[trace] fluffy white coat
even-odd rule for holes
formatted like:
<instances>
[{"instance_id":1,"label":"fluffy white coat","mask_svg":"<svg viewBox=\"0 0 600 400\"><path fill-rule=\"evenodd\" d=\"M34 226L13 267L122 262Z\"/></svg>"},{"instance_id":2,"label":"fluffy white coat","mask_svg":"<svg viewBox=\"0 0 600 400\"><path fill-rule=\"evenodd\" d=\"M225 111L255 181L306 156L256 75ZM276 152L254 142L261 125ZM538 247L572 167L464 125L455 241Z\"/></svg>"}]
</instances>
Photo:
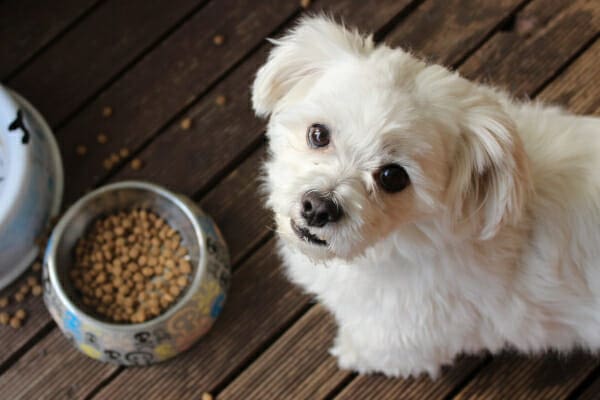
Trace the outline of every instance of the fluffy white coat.
<instances>
[{"instance_id":1,"label":"fluffy white coat","mask_svg":"<svg viewBox=\"0 0 600 400\"><path fill-rule=\"evenodd\" d=\"M515 101L498 90L468 81L440 66L427 64L401 50L373 44L372 40L322 17L306 18L286 36L276 41L267 63L259 70L253 86L253 106L259 116L268 116L269 158L265 165L265 186L279 235L279 249L289 278L319 299L333 313L340 329L331 352L338 358L340 367L365 373L378 371L390 376L409 376L426 372L435 377L442 365L451 363L458 354L500 350L508 346L527 352L550 349L567 350L577 346L593 350L600 348L600 119L573 115L559 108ZM301 194L313 190L329 193L345 212L340 221L318 228L306 226L300 216ZM389 162L404 166L411 184L400 193L387 193L378 186L376 170ZM315 149L307 145L307 127L316 122L329 126L332 141L326 149ZM292 220L328 244L321 247L298 237L290 226Z\"/></svg>"}]
</instances>

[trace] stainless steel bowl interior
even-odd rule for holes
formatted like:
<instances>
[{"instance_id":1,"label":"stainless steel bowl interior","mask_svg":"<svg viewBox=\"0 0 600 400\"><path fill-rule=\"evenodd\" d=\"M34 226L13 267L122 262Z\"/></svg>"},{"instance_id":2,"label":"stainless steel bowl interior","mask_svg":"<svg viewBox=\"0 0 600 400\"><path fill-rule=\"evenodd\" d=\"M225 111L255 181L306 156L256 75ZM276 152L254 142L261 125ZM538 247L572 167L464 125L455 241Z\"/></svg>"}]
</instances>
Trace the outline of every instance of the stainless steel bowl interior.
<instances>
[{"instance_id":1,"label":"stainless steel bowl interior","mask_svg":"<svg viewBox=\"0 0 600 400\"><path fill-rule=\"evenodd\" d=\"M174 201L170 193L155 190L150 186L141 185L137 187L108 187L104 190L97 191L94 195L75 204L65 217L67 219L56 239L54 262L59 283L63 292L75 306L90 316L102 321L109 322L81 302L71 282L68 272L74 261L74 250L78 240L85 235L92 223L99 218L117 212L139 208L150 210L156 213L167 221L169 225L178 231L182 239L182 243L189 251L190 262L194 268L192 275L192 282L185 292L196 282L197 270L201 254L200 241L188 214L181 209L178 201ZM184 292L179 299L186 297Z\"/></svg>"}]
</instances>

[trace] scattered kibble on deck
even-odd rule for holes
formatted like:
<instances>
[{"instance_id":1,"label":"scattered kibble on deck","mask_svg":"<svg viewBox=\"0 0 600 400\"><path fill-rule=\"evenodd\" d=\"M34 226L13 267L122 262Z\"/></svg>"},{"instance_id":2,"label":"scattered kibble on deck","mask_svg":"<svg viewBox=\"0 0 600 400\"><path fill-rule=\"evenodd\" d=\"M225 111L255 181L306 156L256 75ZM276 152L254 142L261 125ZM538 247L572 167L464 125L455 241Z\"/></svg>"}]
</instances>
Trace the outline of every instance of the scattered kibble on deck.
<instances>
[{"instance_id":1,"label":"scattered kibble on deck","mask_svg":"<svg viewBox=\"0 0 600 400\"><path fill-rule=\"evenodd\" d=\"M104 106L102 110L102 116L105 117L110 117L113 113L113 111L111 107L109 106Z\"/></svg>"},{"instance_id":2,"label":"scattered kibble on deck","mask_svg":"<svg viewBox=\"0 0 600 400\"><path fill-rule=\"evenodd\" d=\"M76 148L76 154L80 156L85 156L83 155L87 154L87 147L83 145L78 145Z\"/></svg>"},{"instance_id":3,"label":"scattered kibble on deck","mask_svg":"<svg viewBox=\"0 0 600 400\"><path fill-rule=\"evenodd\" d=\"M140 170L143 166L143 161L138 158L136 158L131 161L131 168L134 170Z\"/></svg>"},{"instance_id":4,"label":"scattered kibble on deck","mask_svg":"<svg viewBox=\"0 0 600 400\"><path fill-rule=\"evenodd\" d=\"M105 134L102 133L97 136L97 142L100 144L106 144L108 142L108 138L106 134Z\"/></svg>"},{"instance_id":5,"label":"scattered kibble on deck","mask_svg":"<svg viewBox=\"0 0 600 400\"><path fill-rule=\"evenodd\" d=\"M222 45L224 43L225 39L223 35L219 34L218 34L213 37L213 43L218 46Z\"/></svg>"},{"instance_id":6,"label":"scattered kibble on deck","mask_svg":"<svg viewBox=\"0 0 600 400\"><path fill-rule=\"evenodd\" d=\"M180 122L180 126L182 130L188 130L190 129L192 125L192 121L191 118L185 118Z\"/></svg>"},{"instance_id":7,"label":"scattered kibble on deck","mask_svg":"<svg viewBox=\"0 0 600 400\"><path fill-rule=\"evenodd\" d=\"M219 106L223 106L226 104L227 100L227 98L223 95L218 95L215 100L215 103Z\"/></svg>"},{"instance_id":8,"label":"scattered kibble on deck","mask_svg":"<svg viewBox=\"0 0 600 400\"><path fill-rule=\"evenodd\" d=\"M42 295L43 293L43 289L41 285L37 285L32 288L32 294L36 297L38 297Z\"/></svg>"},{"instance_id":9,"label":"scattered kibble on deck","mask_svg":"<svg viewBox=\"0 0 600 400\"><path fill-rule=\"evenodd\" d=\"M129 149L125 148L121 148L123 149L120 149L119 154L121 158L127 158L130 154L130 153Z\"/></svg>"}]
</instances>

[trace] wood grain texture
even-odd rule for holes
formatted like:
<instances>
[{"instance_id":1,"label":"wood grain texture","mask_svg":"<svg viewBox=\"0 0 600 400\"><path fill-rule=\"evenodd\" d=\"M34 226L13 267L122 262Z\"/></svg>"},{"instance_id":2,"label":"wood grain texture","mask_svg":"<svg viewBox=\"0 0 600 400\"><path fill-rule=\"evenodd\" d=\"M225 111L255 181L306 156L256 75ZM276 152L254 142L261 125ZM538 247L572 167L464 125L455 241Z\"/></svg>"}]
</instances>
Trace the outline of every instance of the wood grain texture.
<instances>
[{"instance_id":1,"label":"wood grain texture","mask_svg":"<svg viewBox=\"0 0 600 400\"><path fill-rule=\"evenodd\" d=\"M471 57L460 70L462 74L469 78L493 83L504 87L515 96L529 96L549 78L547 71L557 71L576 54L586 43L594 38L600 30L600 2L593 0L564 1L560 0L532 1L517 15L513 30L498 33Z\"/></svg>"},{"instance_id":2,"label":"wood grain texture","mask_svg":"<svg viewBox=\"0 0 600 400\"><path fill-rule=\"evenodd\" d=\"M314 306L272 346L266 351L246 370L222 392L218 395L218 399L280 399L284 398L297 399L314 399L323 398L337 386L347 375L346 371L339 370L334 359L328 355L327 350L335 333L336 327L332 317L320 306Z\"/></svg>"},{"instance_id":3,"label":"wood grain texture","mask_svg":"<svg viewBox=\"0 0 600 400\"><path fill-rule=\"evenodd\" d=\"M567 398L570 392L578 386L593 369L597 364L597 359L587 355L579 353L568 357L552 355L540 356L518 356L505 354L495 357L494 361L488 365L456 396L456 400L490 398L527 399L553 399L558 400Z\"/></svg>"},{"instance_id":4,"label":"wood grain texture","mask_svg":"<svg viewBox=\"0 0 600 400\"><path fill-rule=\"evenodd\" d=\"M217 18L225 9L211 9L207 7L201 11L209 13L196 21L196 31L188 29L187 34L192 36L183 38L188 42L195 42L197 38L195 34L198 30L204 33L206 40L204 47L209 46L215 47L212 43L212 38L216 30L231 32L238 31L237 35L244 35L245 29L253 30L252 24L264 23L262 35L266 34L266 29L272 29L276 24L281 22L287 17L287 13L279 14L272 10L257 9L255 13L250 12L244 17L243 12L238 6L237 14L239 18L235 18L236 13L228 18ZM28 305L31 316L25 328L21 330L17 334L9 333L8 328L1 328L7 331L7 335L3 339L4 345L0 351L0 362L9 358L13 352L17 351L33 337L37 331L51 321L50 317L46 311L41 299L32 299ZM65 166L66 181L75 184L71 176L76 173L81 173L84 177L88 176L88 171L81 171L81 158L75 155L74 145L71 149L70 157L65 157L65 145L61 149ZM76 135L86 138L89 150L92 156L95 148L99 148L100 144L94 143L98 132L86 127ZM228 60L243 56L243 49L238 49L239 53L232 49L226 51ZM116 103L111 103L114 109L115 115L108 120L118 121L120 109ZM94 109L94 116L104 121L108 121L101 116L101 105ZM227 26L228 22L232 24L251 24L243 29L236 26ZM210 26L205 24L211 17L213 21L213 31L207 31ZM203 65L207 68L214 69L218 66L205 61ZM181 35L178 39L170 43L176 47L181 45ZM140 81L140 85L144 84L150 88L151 79L144 82ZM77 190L80 195L85 188L80 185ZM165 42L156 51L164 51ZM160 107L161 99L155 99L157 107ZM260 33L256 33L256 42L260 41ZM153 180L151 175L145 175L145 179ZM124 104L128 104L129 99L123 98ZM252 23L248 22L246 18L255 19ZM182 101L178 107L182 107L186 101ZM229 37L234 41L235 37L233 34ZM219 29L215 28L214 24L219 24ZM198 58L193 63L200 63ZM246 45L250 47L250 43L245 41ZM214 74L221 73L215 69ZM168 86L168 81L162 83ZM270 20L271 28L267 24ZM152 69L151 64L146 67ZM58 131L59 138L62 131ZM204 81L207 86L210 82ZM100 165L97 169L101 169Z\"/></svg>"},{"instance_id":5,"label":"wood grain texture","mask_svg":"<svg viewBox=\"0 0 600 400\"><path fill-rule=\"evenodd\" d=\"M257 196L256 187L256 167L263 152L257 152L234 172L229 175L212 191L202 200L201 206L214 218L227 240L233 265L237 265L250 249L255 248L265 238L267 231L266 226L270 217L258 201L251 201ZM0 361L4 361L8 357L23 343L24 338L28 339L45 324L50 323L50 317L39 298L30 298L24 306L30 314L27 324L20 330L16 330L6 327L0 327L3 343L9 343L13 345L10 349L3 346ZM65 386L75 385L76 381L69 378L71 371L65 368L59 363L50 362L46 359L39 359L37 364L30 366L44 371L43 377L39 377L39 386L42 387L56 380L63 382ZM56 344L56 351L64 353L68 357L88 358L78 353L71 344L65 340ZM37 354L44 353L48 343L45 339L30 348L23 358L28 359ZM14 380L4 381L0 375L0 388L4 388L17 391L19 386L24 384L21 380ZM80 364L78 368L98 369L99 362ZM240 286L253 284L250 282L241 281ZM271 252L263 253L263 257L271 256ZM56 326L51 334L59 332ZM112 367L107 373L114 372ZM228 301L227 308L231 307ZM252 205L248 206L250 200Z\"/></svg>"},{"instance_id":6,"label":"wood grain texture","mask_svg":"<svg viewBox=\"0 0 600 400\"><path fill-rule=\"evenodd\" d=\"M139 154L139 158L148 161L142 170L134 171L127 167L119 171L113 180L151 176L154 181L168 185L175 190L187 193L193 193L202 188L220 171L229 164L234 163L240 153L261 139L264 123L256 118L250 107L250 96L249 89L257 69L265 60L271 45L265 44L229 76L210 91L189 109L186 113L170 123L153 142ZM382 26L407 5L408 1L379 1L380 10L371 14L366 13L363 6L355 8L348 5L348 1L338 1L330 0L319 5L324 10L345 10L345 20L366 29L374 25ZM182 131L179 125L182 118L191 118L193 127L188 131ZM215 98L223 94L227 100L225 106L220 107L215 104ZM99 171L98 180L106 175L98 163L94 168ZM172 176L177 176L178 180L173 180Z\"/></svg>"},{"instance_id":7,"label":"wood grain texture","mask_svg":"<svg viewBox=\"0 0 600 400\"><path fill-rule=\"evenodd\" d=\"M598 87L600 80L600 40L595 40L597 41L565 71L556 79L546 87L539 97L541 99L559 105L563 106L576 113L600 115L600 95Z\"/></svg>"},{"instance_id":8,"label":"wood grain texture","mask_svg":"<svg viewBox=\"0 0 600 400\"><path fill-rule=\"evenodd\" d=\"M21 399L62 399L83 398L114 371L116 366L97 362L88 357L84 356L76 350L59 331L55 330L41 340L36 348L25 355L0 378L0 391L2 398L14 400Z\"/></svg>"},{"instance_id":9,"label":"wood grain texture","mask_svg":"<svg viewBox=\"0 0 600 400\"><path fill-rule=\"evenodd\" d=\"M170 0L167 8L163 2L140 0L108 0L99 6L92 14L62 37L60 41L51 46L7 83L23 95L38 108L52 126L62 121L94 93L167 31L182 17L200 3L196 0Z\"/></svg>"},{"instance_id":10,"label":"wood grain texture","mask_svg":"<svg viewBox=\"0 0 600 400\"><path fill-rule=\"evenodd\" d=\"M453 65L479 46L486 37L525 0L482 1L478 0L435 0L424 2L405 23L394 29L386 39L386 42L393 46L399 46L433 62L449 65Z\"/></svg>"},{"instance_id":11,"label":"wood grain texture","mask_svg":"<svg viewBox=\"0 0 600 400\"><path fill-rule=\"evenodd\" d=\"M433 381L428 377L422 376L417 378L401 379L387 378L381 375L371 376L357 376L335 399L344 400L374 398L381 399L402 399L406 400L437 399L446 399L450 393L454 390L457 384L467 378L484 361L483 357L461 357L450 367L444 369L441 375L437 380Z\"/></svg>"},{"instance_id":12,"label":"wood grain texture","mask_svg":"<svg viewBox=\"0 0 600 400\"><path fill-rule=\"evenodd\" d=\"M78 166L67 170L65 197L67 204L81 194L83 189L94 184L105 172L101 162L112 153L124 147L134 150L151 138L169 122L183 108L194 102L211 84L239 61L297 9L298 4L292 0L249 3L238 0L224 0L209 3L117 81L57 133L65 164ZM75 147L80 144L86 145L90 150L86 157L78 157L75 153ZM102 132L108 136L109 142L99 147L96 142L96 135ZM101 108L107 105L115 110L110 118L102 118ZM218 34L223 35L226 41L220 46L213 45L213 37ZM185 153L185 157L194 157L192 153Z\"/></svg>"},{"instance_id":13,"label":"wood grain texture","mask_svg":"<svg viewBox=\"0 0 600 400\"><path fill-rule=\"evenodd\" d=\"M66 0L47 2L42 5L38 0L5 0L0 3L0 57L0 81L4 79L35 54L97 2L99 0Z\"/></svg>"},{"instance_id":14,"label":"wood grain texture","mask_svg":"<svg viewBox=\"0 0 600 400\"><path fill-rule=\"evenodd\" d=\"M579 397L577 397L577 400L596 400L600 399L600 378L597 378L592 384L583 391Z\"/></svg>"},{"instance_id":15,"label":"wood grain texture","mask_svg":"<svg viewBox=\"0 0 600 400\"><path fill-rule=\"evenodd\" d=\"M306 306L308 298L300 294L281 274L278 267L279 262L270 243L259 250L234 274L227 303L222 314L209 334L190 350L169 362L149 368L134 368L125 370L98 394L98 399L114 399L129 398L160 399L171 398L175 399L198 398L203 391L211 391L263 346L271 337L288 324L289 320Z\"/></svg>"}]
</instances>

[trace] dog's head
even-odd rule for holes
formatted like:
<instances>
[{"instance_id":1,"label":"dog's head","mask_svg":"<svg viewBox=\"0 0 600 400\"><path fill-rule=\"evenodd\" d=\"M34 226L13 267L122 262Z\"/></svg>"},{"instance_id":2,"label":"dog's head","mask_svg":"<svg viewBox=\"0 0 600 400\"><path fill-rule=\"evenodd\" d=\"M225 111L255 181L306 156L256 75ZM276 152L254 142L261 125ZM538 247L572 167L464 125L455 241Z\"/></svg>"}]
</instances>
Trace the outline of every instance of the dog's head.
<instances>
[{"instance_id":1,"label":"dog's head","mask_svg":"<svg viewBox=\"0 0 600 400\"><path fill-rule=\"evenodd\" d=\"M440 66L430 66L399 49L374 45L372 39L348 30L325 17L306 18L287 35L276 41L266 64L260 68L253 86L252 101L257 115L270 118L268 128L269 158L264 169L269 207L273 209L279 234L315 259L325 259L333 257L352 258L391 233L410 226L427 225L449 235L466 234L479 239L489 239L505 224L514 222L519 218L529 185L526 161L512 122L489 89L476 86Z\"/></svg>"}]
</instances>

